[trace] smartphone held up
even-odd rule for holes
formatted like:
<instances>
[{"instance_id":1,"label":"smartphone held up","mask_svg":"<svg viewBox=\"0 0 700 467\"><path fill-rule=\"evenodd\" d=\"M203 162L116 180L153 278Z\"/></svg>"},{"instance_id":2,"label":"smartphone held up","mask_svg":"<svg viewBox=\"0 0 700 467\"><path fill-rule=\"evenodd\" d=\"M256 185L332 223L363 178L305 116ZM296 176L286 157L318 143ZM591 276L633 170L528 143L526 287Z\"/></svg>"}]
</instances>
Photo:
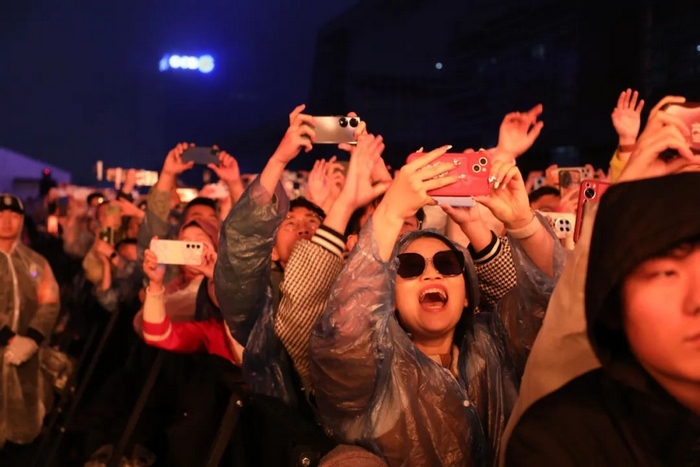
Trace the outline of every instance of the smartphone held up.
<instances>
[{"instance_id":1,"label":"smartphone held up","mask_svg":"<svg viewBox=\"0 0 700 467\"><path fill-rule=\"evenodd\" d=\"M429 167L435 164L442 163L454 167L447 172L450 175L462 176L457 182L438 189L427 192L437 203L458 207L470 207L475 205L474 196L488 195L490 191L488 180L491 164L489 155L484 151L464 153L447 153L439 157L434 163L427 166ZM424 155L423 153L412 153L407 160L407 164Z\"/></svg>"},{"instance_id":2,"label":"smartphone held up","mask_svg":"<svg viewBox=\"0 0 700 467\"><path fill-rule=\"evenodd\" d=\"M175 265L181 265L198 266L202 264L202 259L205 245L201 242L174 240L152 239L149 249L154 252L157 257L160 264Z\"/></svg>"}]
</instances>

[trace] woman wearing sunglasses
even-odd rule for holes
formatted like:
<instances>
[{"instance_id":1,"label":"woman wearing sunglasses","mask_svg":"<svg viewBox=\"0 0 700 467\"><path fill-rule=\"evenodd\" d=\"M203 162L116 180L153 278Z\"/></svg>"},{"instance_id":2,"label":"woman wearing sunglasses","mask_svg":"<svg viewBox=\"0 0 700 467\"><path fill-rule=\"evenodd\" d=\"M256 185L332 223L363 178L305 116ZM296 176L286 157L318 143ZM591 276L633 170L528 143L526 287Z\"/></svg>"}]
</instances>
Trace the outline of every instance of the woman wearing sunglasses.
<instances>
[{"instance_id":1,"label":"woman wearing sunglasses","mask_svg":"<svg viewBox=\"0 0 700 467\"><path fill-rule=\"evenodd\" d=\"M521 173L513 164L494 162L490 175L491 195L476 198L508 228L518 273L518 284L502 301L508 304L492 313L478 313L479 285L471 258L466 251L435 231L416 231L399 238L402 220L425 205L435 203L426 192L455 182L446 164L426 167L450 148L445 146L409 163L400 171L370 221L363 227L358 246L351 254L335 286L325 312L314 329L309 346L316 397L323 424L345 443L358 444L383 457L390 466L455 466L492 464L498 453L500 437L517 394L520 370L514 362L526 358L515 353L527 353L541 321L541 310L553 288L565 253L548 227L530 209ZM457 221L460 217L453 208L443 207Z\"/></svg>"}]
</instances>

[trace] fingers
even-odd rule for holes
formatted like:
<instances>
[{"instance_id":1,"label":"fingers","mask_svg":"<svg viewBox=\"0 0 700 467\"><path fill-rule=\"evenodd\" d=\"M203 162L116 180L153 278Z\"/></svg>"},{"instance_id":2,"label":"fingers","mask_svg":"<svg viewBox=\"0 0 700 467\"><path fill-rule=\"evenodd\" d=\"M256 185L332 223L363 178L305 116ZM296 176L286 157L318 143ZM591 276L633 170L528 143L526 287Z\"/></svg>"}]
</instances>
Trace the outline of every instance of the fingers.
<instances>
[{"instance_id":1,"label":"fingers","mask_svg":"<svg viewBox=\"0 0 700 467\"><path fill-rule=\"evenodd\" d=\"M650 120L664 107L669 104L682 104L686 102L685 97L681 96L665 96L654 106L650 112L649 118Z\"/></svg>"},{"instance_id":2,"label":"fingers","mask_svg":"<svg viewBox=\"0 0 700 467\"><path fill-rule=\"evenodd\" d=\"M639 93L635 90L631 95L631 97L628 103L628 108L632 109L636 109L637 103L639 97ZM628 89L628 94L631 90Z\"/></svg>"},{"instance_id":3,"label":"fingers","mask_svg":"<svg viewBox=\"0 0 700 467\"><path fill-rule=\"evenodd\" d=\"M544 122L541 121L536 123L528 133L528 139L533 142L539 136L544 125Z\"/></svg>"},{"instance_id":4,"label":"fingers","mask_svg":"<svg viewBox=\"0 0 700 467\"><path fill-rule=\"evenodd\" d=\"M616 108L623 109L625 104L625 101L626 91L622 91L619 96L618 99L617 103Z\"/></svg>"},{"instance_id":5,"label":"fingers","mask_svg":"<svg viewBox=\"0 0 700 467\"><path fill-rule=\"evenodd\" d=\"M508 172L512 169L510 168L515 168L514 164L509 163L498 160L493 163L490 172L488 182L492 185L493 189L497 189L500 187L505 185L513 176ZM506 177L508 179L506 182Z\"/></svg>"},{"instance_id":6,"label":"fingers","mask_svg":"<svg viewBox=\"0 0 700 467\"><path fill-rule=\"evenodd\" d=\"M541 103L536 105L531 109L526 113L531 117L531 118L533 122L542 114L543 110L543 106Z\"/></svg>"},{"instance_id":7,"label":"fingers","mask_svg":"<svg viewBox=\"0 0 700 467\"><path fill-rule=\"evenodd\" d=\"M299 115L304 111L306 107L305 104L302 104L298 106L289 114L289 118L290 126L292 126Z\"/></svg>"},{"instance_id":8,"label":"fingers","mask_svg":"<svg viewBox=\"0 0 700 467\"><path fill-rule=\"evenodd\" d=\"M463 178L458 175L448 175L438 178L434 178L424 181L423 187L426 191L430 191L441 188L452 184Z\"/></svg>"},{"instance_id":9,"label":"fingers","mask_svg":"<svg viewBox=\"0 0 700 467\"><path fill-rule=\"evenodd\" d=\"M220 167L214 164L210 164L207 164L207 168L208 168L213 171L216 175L220 177L220 173L219 171Z\"/></svg>"},{"instance_id":10,"label":"fingers","mask_svg":"<svg viewBox=\"0 0 700 467\"><path fill-rule=\"evenodd\" d=\"M342 143L338 145L338 148L343 151L350 153L352 153L355 147L355 146L348 143Z\"/></svg>"},{"instance_id":11,"label":"fingers","mask_svg":"<svg viewBox=\"0 0 700 467\"><path fill-rule=\"evenodd\" d=\"M446 145L429 152L422 156L417 158L410 163L405 165L401 170L412 173L424 167L437 159L443 155L453 147L450 145Z\"/></svg>"}]
</instances>

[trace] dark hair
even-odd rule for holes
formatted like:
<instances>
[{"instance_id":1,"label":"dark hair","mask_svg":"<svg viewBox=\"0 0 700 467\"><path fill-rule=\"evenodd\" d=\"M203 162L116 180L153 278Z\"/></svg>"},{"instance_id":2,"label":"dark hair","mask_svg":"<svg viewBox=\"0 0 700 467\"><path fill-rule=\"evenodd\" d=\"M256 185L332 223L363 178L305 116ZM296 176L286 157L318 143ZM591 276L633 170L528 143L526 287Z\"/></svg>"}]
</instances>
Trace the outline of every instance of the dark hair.
<instances>
[{"instance_id":1,"label":"dark hair","mask_svg":"<svg viewBox=\"0 0 700 467\"><path fill-rule=\"evenodd\" d=\"M549 195L553 195L558 197L562 196L561 195L560 191L556 188L552 186L543 186L531 192L528 196L530 204L536 201L545 196Z\"/></svg>"},{"instance_id":2,"label":"dark hair","mask_svg":"<svg viewBox=\"0 0 700 467\"><path fill-rule=\"evenodd\" d=\"M135 238L124 238L115 244L114 249L118 251L122 246L133 245L137 245L138 243L137 239Z\"/></svg>"},{"instance_id":3,"label":"dark hair","mask_svg":"<svg viewBox=\"0 0 700 467\"><path fill-rule=\"evenodd\" d=\"M206 206L212 208L216 213L217 207L216 201L209 198L203 197L196 197L187 203L183 211L182 217L186 219L189 209L195 206Z\"/></svg>"},{"instance_id":4,"label":"dark hair","mask_svg":"<svg viewBox=\"0 0 700 467\"><path fill-rule=\"evenodd\" d=\"M362 218L370 207L377 207L384 197L381 195L376 198L369 204L354 211L346 227L345 236L358 234L360 231L362 226L360 224ZM424 209L420 208L415 215L418 221L418 228L421 229L426 216Z\"/></svg>"},{"instance_id":5,"label":"dark hair","mask_svg":"<svg viewBox=\"0 0 700 467\"><path fill-rule=\"evenodd\" d=\"M87 204L90 205L93 200L96 199L101 198L105 198L103 194L100 192L94 192L90 194L89 194L87 198Z\"/></svg>"},{"instance_id":6,"label":"dark hair","mask_svg":"<svg viewBox=\"0 0 700 467\"><path fill-rule=\"evenodd\" d=\"M300 196L290 201L290 211L296 208L305 208L311 211L315 214L319 216L322 220L326 218L326 213L318 206L304 197Z\"/></svg>"}]
</instances>

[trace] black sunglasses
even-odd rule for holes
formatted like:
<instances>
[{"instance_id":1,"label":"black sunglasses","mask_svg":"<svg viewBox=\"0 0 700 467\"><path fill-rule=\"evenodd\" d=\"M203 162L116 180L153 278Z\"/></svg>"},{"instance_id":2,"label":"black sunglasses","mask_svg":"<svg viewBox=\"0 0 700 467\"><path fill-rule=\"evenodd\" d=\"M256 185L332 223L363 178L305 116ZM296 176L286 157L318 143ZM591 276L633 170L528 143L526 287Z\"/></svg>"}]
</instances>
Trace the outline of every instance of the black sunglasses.
<instances>
[{"instance_id":1,"label":"black sunglasses","mask_svg":"<svg viewBox=\"0 0 700 467\"><path fill-rule=\"evenodd\" d=\"M408 279L417 277L423 274L427 262L431 262L436 270L443 276L455 276L461 274L464 269L464 258L461 253L453 250L445 250L435 254L432 259L425 258L421 255L417 253L403 253L398 255L399 263L397 274L404 279Z\"/></svg>"}]
</instances>

